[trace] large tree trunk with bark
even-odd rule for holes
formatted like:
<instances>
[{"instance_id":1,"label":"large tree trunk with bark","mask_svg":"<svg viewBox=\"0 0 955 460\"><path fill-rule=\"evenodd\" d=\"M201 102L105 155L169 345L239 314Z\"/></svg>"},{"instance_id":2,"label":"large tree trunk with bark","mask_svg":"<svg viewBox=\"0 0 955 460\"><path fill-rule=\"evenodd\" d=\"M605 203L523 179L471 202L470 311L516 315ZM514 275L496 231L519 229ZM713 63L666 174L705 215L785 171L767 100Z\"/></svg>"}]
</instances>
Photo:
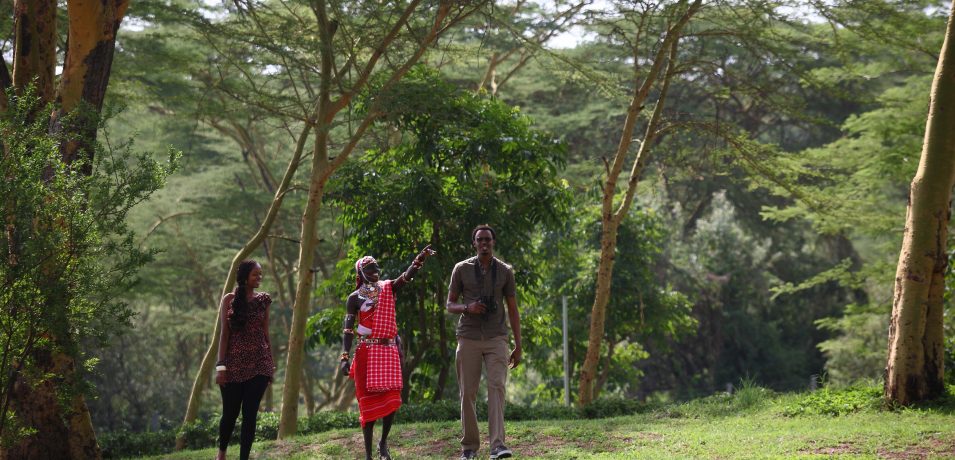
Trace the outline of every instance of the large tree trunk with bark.
<instances>
[{"instance_id":1,"label":"large tree trunk with bark","mask_svg":"<svg viewBox=\"0 0 955 460\"><path fill-rule=\"evenodd\" d=\"M109 79L114 52L116 35L128 5L128 0L71 0L66 3L70 22L65 59L55 101L58 107L51 119L51 130L55 132L66 131L75 133L62 143L60 151L63 162L69 166L78 160L82 161L81 171L88 175L92 173L93 148L98 124L98 115L102 107ZM73 116L68 126L64 126L64 118L68 113Z\"/></svg>"},{"instance_id":2,"label":"large tree trunk with bark","mask_svg":"<svg viewBox=\"0 0 955 460\"><path fill-rule=\"evenodd\" d=\"M55 0L16 0L14 7L14 67L12 83L20 95L31 83L35 85L36 93L42 102L51 102L54 98L54 72L56 61L56 26L55 22L57 5Z\"/></svg>"},{"instance_id":3,"label":"large tree trunk with bark","mask_svg":"<svg viewBox=\"0 0 955 460\"><path fill-rule=\"evenodd\" d=\"M89 175L92 171L92 146L96 133L96 119L101 108L109 80L116 34L128 5L128 0L71 0L67 2L68 30L68 44L59 86L53 94L54 71L56 64L56 1L18 0L15 4L15 44L13 77L10 81L19 92L33 82L42 101L56 103L57 108L50 120L51 132L67 132L71 141L61 146L62 161L69 167L81 154L85 160L80 171ZM21 424L38 430L15 444L3 447L0 457L12 459L49 458L66 458L87 459L101 456L84 396L79 389L74 357L63 351L71 348L71 337L50 337L49 346L35 350L32 356L33 368L19 375L11 395L11 403ZM61 121L82 105L88 108L86 121L65 126ZM61 402L60 393L65 387L72 391L68 404ZM65 308L69 298L62 298L61 302L48 308ZM59 271L50 266L49 274ZM2 80L6 86L8 78Z\"/></svg>"},{"instance_id":4,"label":"large tree trunk with bark","mask_svg":"<svg viewBox=\"0 0 955 460\"><path fill-rule=\"evenodd\" d=\"M955 183L955 44L951 43L955 35L955 0L951 12L931 91L931 99L919 168L911 184L903 242L896 274L885 379L884 396L887 401L905 405L935 397L943 393L944 357L943 334L943 315L944 273L948 263L946 245L952 187Z\"/></svg>"}]
</instances>

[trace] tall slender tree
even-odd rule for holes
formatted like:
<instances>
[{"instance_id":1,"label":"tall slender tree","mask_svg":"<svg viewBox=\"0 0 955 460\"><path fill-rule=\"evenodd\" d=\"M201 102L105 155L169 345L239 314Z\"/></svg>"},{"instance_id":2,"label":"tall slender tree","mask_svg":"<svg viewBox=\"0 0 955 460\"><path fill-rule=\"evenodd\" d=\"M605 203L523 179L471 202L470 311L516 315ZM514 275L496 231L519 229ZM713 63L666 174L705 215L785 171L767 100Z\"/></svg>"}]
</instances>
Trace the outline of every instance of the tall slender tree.
<instances>
[{"instance_id":1,"label":"tall slender tree","mask_svg":"<svg viewBox=\"0 0 955 460\"><path fill-rule=\"evenodd\" d=\"M600 253L594 301L591 312L588 347L580 374L577 404L584 405L591 403L604 333L607 305L609 301L619 226L629 211L643 170L656 137L670 81L676 73L677 47L685 26L703 5L701 0L688 1L684 0L674 5L665 5L661 3L645 4L640 12L625 14L624 20L633 21L636 28L635 36L627 38L632 46L632 92L616 150L606 165L606 174L602 182ZM630 160L633 137L645 104L653 88L659 88L657 99L635 158ZM666 26L660 33L660 40L649 40L651 52L647 55L641 55L648 43L645 38L654 34L650 28L661 20ZM631 163L622 199L618 199L618 182L627 162Z\"/></svg>"}]
</instances>

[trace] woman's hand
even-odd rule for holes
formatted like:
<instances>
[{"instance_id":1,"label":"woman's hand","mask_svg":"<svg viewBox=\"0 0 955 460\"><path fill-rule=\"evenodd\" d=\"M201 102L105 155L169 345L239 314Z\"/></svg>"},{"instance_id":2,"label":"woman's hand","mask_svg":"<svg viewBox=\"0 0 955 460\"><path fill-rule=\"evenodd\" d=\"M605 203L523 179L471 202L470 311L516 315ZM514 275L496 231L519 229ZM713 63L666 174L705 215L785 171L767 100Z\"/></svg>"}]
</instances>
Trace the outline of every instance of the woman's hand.
<instances>
[{"instance_id":1,"label":"woman's hand","mask_svg":"<svg viewBox=\"0 0 955 460\"><path fill-rule=\"evenodd\" d=\"M346 359L340 361L340 369L343 374L347 375L349 374L350 364L350 360Z\"/></svg>"},{"instance_id":2,"label":"woman's hand","mask_svg":"<svg viewBox=\"0 0 955 460\"><path fill-rule=\"evenodd\" d=\"M226 377L225 375L225 371L216 371L215 382L219 385L223 385L227 382L225 382Z\"/></svg>"}]
</instances>

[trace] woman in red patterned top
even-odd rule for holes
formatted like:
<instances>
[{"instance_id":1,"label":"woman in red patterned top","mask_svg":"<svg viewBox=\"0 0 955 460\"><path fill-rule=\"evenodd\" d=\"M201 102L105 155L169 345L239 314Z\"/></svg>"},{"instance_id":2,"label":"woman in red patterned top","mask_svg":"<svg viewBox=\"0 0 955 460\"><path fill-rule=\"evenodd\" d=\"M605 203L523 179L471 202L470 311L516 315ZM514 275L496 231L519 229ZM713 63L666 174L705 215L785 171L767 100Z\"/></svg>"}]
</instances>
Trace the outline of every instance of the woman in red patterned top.
<instances>
[{"instance_id":1,"label":"woman in red patterned top","mask_svg":"<svg viewBox=\"0 0 955 460\"><path fill-rule=\"evenodd\" d=\"M347 313L344 321L343 340L344 351L341 356L341 369L346 372L349 368L349 353L356 331L359 342L349 374L354 381L359 408L359 419L362 427L366 459L371 460L373 430L375 419L383 419L381 440L378 445L380 458L391 460L387 445L387 439L395 413L400 406L402 385L400 340L397 335L394 292L411 281L426 259L435 253L428 244L417 256L409 268L395 280L379 281L380 269L374 258L370 256L361 257L356 263L356 291L350 294L346 302ZM357 329L354 323L357 317Z\"/></svg>"},{"instance_id":2,"label":"woman in red patterned top","mask_svg":"<svg viewBox=\"0 0 955 460\"><path fill-rule=\"evenodd\" d=\"M234 291L224 296L220 307L221 334L216 369L216 382L220 387L223 406L219 429L219 448L217 460L225 460L225 454L241 408L242 420L240 442L240 460L247 460L254 440L257 413L260 401L273 376L275 370L268 333L270 298L269 294L255 292L262 280L262 267L254 260L244 260L237 268L237 285Z\"/></svg>"}]
</instances>

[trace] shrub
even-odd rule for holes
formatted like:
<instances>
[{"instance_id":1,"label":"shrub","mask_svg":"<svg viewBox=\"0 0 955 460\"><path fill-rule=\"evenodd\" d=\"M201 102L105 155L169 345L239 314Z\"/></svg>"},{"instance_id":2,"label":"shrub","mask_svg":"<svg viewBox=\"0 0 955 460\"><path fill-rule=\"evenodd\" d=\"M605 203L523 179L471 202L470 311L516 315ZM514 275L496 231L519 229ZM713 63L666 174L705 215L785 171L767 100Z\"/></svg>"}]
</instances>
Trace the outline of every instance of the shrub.
<instances>
[{"instance_id":1,"label":"shrub","mask_svg":"<svg viewBox=\"0 0 955 460\"><path fill-rule=\"evenodd\" d=\"M99 434L97 439L102 449L104 458L128 457L133 456L138 457L168 453L175 442L176 432L172 429L152 432L136 433L125 431L118 431Z\"/></svg>"},{"instance_id":2,"label":"shrub","mask_svg":"<svg viewBox=\"0 0 955 460\"><path fill-rule=\"evenodd\" d=\"M862 411L878 409L882 403L882 390L876 386L854 386L835 390L827 387L812 393L808 393L802 398L783 408L782 414L790 417L804 415L819 415L840 416Z\"/></svg>"},{"instance_id":3,"label":"shrub","mask_svg":"<svg viewBox=\"0 0 955 460\"><path fill-rule=\"evenodd\" d=\"M397 414L396 419L402 423L424 422L447 421L452 421L460 419L460 404L458 400L451 400L450 399L431 402L424 402L408 404L403 405ZM481 412L481 405L479 401L478 413ZM486 418L486 403L484 406L484 413Z\"/></svg>"}]
</instances>

